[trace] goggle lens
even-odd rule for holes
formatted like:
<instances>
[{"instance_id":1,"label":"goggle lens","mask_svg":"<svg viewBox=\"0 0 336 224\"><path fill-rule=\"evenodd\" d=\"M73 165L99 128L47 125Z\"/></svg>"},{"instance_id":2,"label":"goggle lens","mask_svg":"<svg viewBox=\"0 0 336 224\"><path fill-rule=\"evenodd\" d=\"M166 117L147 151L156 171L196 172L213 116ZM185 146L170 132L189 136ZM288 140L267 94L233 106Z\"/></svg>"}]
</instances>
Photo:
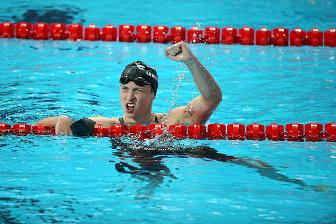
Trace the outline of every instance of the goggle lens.
<instances>
[{"instance_id":1,"label":"goggle lens","mask_svg":"<svg viewBox=\"0 0 336 224\"><path fill-rule=\"evenodd\" d=\"M149 85L151 84L142 77L137 77L134 79L130 79L126 74L125 76L121 76L120 81L120 83L125 84L130 83L128 82L133 81L136 85L141 86Z\"/></svg>"}]
</instances>

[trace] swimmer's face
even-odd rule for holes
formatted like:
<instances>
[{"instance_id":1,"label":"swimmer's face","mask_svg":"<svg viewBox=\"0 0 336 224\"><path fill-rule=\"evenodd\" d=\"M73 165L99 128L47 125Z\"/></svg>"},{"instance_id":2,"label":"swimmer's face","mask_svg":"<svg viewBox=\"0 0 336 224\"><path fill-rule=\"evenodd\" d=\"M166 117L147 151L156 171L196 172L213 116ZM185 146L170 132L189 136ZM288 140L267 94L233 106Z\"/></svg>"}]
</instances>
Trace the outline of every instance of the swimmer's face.
<instances>
[{"instance_id":1,"label":"swimmer's face","mask_svg":"<svg viewBox=\"0 0 336 224\"><path fill-rule=\"evenodd\" d=\"M155 97L154 93L152 90L151 86L147 85L141 86L136 85L133 81L131 81L125 84L120 84L120 100L126 117L131 118L137 120L137 119L141 119L151 113L152 105L152 103Z\"/></svg>"}]
</instances>

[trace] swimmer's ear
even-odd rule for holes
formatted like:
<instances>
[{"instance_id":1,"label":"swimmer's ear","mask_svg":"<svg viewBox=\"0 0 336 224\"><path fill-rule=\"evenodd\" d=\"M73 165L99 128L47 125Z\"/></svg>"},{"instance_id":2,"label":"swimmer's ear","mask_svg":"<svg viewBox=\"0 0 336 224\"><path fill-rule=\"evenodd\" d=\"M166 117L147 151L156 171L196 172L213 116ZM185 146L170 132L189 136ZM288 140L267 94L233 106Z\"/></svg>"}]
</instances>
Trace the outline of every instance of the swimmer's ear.
<instances>
[{"instance_id":1,"label":"swimmer's ear","mask_svg":"<svg viewBox=\"0 0 336 224\"><path fill-rule=\"evenodd\" d=\"M154 94L154 98L152 99L155 99L156 95L154 92L154 90L151 86L151 92Z\"/></svg>"}]
</instances>

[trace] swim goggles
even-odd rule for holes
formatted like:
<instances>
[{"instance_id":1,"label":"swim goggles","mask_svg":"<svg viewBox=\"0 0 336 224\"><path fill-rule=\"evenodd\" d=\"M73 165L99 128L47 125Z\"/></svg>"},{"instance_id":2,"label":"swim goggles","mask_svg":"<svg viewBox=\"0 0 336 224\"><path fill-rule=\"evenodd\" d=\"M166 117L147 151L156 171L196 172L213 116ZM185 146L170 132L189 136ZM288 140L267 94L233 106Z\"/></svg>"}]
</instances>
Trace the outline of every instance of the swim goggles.
<instances>
[{"instance_id":1,"label":"swim goggles","mask_svg":"<svg viewBox=\"0 0 336 224\"><path fill-rule=\"evenodd\" d=\"M126 84L130 82L131 81L133 81L136 85L140 86L151 85L151 83L146 80L142 77L140 76L133 78L134 77L130 77L127 75L122 75L120 78L120 83L122 84Z\"/></svg>"}]
</instances>

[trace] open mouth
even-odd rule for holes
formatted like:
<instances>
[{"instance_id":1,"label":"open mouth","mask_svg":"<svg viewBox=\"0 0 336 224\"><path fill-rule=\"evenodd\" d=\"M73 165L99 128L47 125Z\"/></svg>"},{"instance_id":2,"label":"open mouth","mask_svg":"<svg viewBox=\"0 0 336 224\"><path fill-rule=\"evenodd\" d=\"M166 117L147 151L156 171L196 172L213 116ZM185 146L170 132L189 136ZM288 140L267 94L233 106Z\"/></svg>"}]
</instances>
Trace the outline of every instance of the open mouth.
<instances>
[{"instance_id":1,"label":"open mouth","mask_svg":"<svg viewBox=\"0 0 336 224\"><path fill-rule=\"evenodd\" d=\"M127 103L126 106L127 111L129 112L134 110L136 105L134 104L136 103Z\"/></svg>"}]
</instances>

